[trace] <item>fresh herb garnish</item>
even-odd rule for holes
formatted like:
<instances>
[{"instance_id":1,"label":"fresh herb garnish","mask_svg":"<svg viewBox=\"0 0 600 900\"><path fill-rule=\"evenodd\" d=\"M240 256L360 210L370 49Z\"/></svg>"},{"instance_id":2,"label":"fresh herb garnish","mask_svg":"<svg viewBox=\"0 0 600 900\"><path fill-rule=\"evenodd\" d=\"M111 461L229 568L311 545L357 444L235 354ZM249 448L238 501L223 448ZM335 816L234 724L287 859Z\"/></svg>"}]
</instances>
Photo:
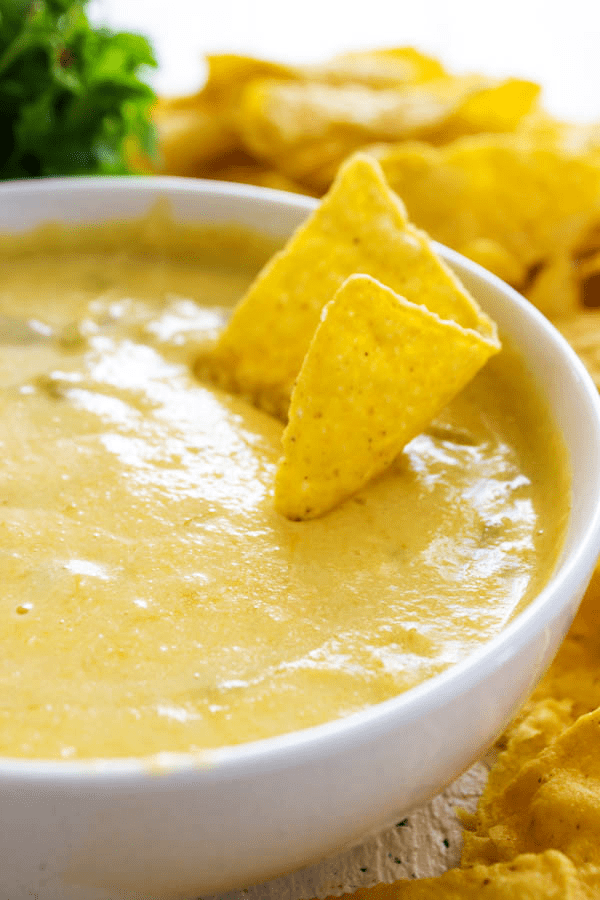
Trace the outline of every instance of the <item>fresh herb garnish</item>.
<instances>
[{"instance_id":1,"label":"fresh herb garnish","mask_svg":"<svg viewBox=\"0 0 600 900\"><path fill-rule=\"evenodd\" d=\"M143 36L92 27L85 12L85 0L0 0L0 178L9 179L26 177L77 174L124 174L132 171L131 160L135 151L150 156L154 151L154 137L148 111L154 99L152 89L139 78L140 68L156 65L151 46Z\"/></svg>"}]
</instances>

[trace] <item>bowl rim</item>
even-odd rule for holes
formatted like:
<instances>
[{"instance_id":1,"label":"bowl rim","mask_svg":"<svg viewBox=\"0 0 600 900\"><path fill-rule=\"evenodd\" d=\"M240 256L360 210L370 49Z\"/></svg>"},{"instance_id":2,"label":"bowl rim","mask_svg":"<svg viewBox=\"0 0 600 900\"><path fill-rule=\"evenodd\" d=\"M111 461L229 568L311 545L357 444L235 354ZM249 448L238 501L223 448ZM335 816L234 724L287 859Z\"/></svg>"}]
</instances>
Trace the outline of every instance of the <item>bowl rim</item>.
<instances>
[{"instance_id":1,"label":"bowl rim","mask_svg":"<svg viewBox=\"0 0 600 900\"><path fill-rule=\"evenodd\" d=\"M565 592L569 583L583 583L600 553L600 396L585 366L560 332L520 294L491 273L452 250L434 241L435 249L455 271L463 269L502 294L552 343L579 384L581 399L598 440L590 455L599 478L589 488L593 497L593 510L576 545L566 558L558 563L542 590L500 632L457 663L409 690L342 718L273 737L196 752L168 752L136 757L71 760L0 757L0 779L39 782L50 779L57 785L81 784L82 775L106 785L131 789L132 781L156 782L156 776L210 780L226 780L246 774L284 769L339 753L341 741L346 749L358 747L399 728L400 722L408 726L412 720L432 715L468 687L477 671L479 682L499 666L499 659L513 657L532 632L539 630L551 609L553 599ZM184 177L181 176L84 176L30 179L6 182L0 185L0 199L11 196L61 194L74 191L142 193L157 195L171 192L285 207L294 213L310 213L319 203L314 198L259 186Z\"/></svg>"}]
</instances>

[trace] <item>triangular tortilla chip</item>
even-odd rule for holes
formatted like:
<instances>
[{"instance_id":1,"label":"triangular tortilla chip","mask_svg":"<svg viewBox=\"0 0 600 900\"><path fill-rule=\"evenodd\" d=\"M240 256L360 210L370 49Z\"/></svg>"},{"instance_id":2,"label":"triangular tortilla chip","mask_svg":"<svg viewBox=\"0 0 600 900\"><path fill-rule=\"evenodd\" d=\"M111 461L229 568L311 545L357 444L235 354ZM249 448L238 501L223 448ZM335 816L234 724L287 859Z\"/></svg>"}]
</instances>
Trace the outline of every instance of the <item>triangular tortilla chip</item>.
<instances>
[{"instance_id":1,"label":"triangular tortilla chip","mask_svg":"<svg viewBox=\"0 0 600 900\"><path fill-rule=\"evenodd\" d=\"M237 307L208 359L199 360L197 368L226 389L244 394L260 407L285 419L294 382L319 321L322 309L349 275L359 272L369 274L409 300L425 305L439 316L492 337L496 329L450 270L436 255L427 236L409 224L402 203L389 188L377 162L359 155L344 165L330 192L304 225L297 230L284 249L267 264Z\"/></svg>"},{"instance_id":2,"label":"triangular tortilla chip","mask_svg":"<svg viewBox=\"0 0 600 900\"><path fill-rule=\"evenodd\" d=\"M275 505L277 510L292 520L312 518L327 512L389 466L405 444L422 431L429 421L455 396L492 354L499 350L499 344L451 321L445 321L422 306L410 303L366 274L349 277L325 309L302 366L292 396L287 427L283 435L284 455L276 474Z\"/></svg>"},{"instance_id":3,"label":"triangular tortilla chip","mask_svg":"<svg viewBox=\"0 0 600 900\"><path fill-rule=\"evenodd\" d=\"M363 888L348 896L346 900L591 900L596 897L600 878L598 870L591 866L577 868L564 854L552 849L540 854L522 854L509 862L492 865L477 865L467 868L450 870L437 877L398 881L393 884L382 883L370 888Z\"/></svg>"}]
</instances>

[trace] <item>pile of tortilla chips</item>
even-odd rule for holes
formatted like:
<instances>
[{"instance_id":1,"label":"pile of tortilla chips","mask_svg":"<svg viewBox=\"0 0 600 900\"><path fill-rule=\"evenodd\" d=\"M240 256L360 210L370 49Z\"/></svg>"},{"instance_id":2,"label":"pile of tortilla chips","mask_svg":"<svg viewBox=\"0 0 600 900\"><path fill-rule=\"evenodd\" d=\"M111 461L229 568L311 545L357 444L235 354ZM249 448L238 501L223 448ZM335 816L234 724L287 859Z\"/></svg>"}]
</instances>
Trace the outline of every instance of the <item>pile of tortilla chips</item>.
<instances>
[{"instance_id":1,"label":"pile of tortilla chips","mask_svg":"<svg viewBox=\"0 0 600 900\"><path fill-rule=\"evenodd\" d=\"M209 55L207 83L196 95L160 101L154 113L162 151L162 172L244 182L321 196L329 187L341 163L358 149L376 155L391 185L405 203L410 219L434 238L482 264L530 298L549 316L562 318L566 334L579 333L571 319L583 309L600 305L600 125L575 125L555 120L543 110L537 84L513 78L501 80L479 75L452 75L437 61L409 47L346 53L320 65L294 66L234 55ZM598 328L594 315L588 326Z\"/></svg>"},{"instance_id":2,"label":"pile of tortilla chips","mask_svg":"<svg viewBox=\"0 0 600 900\"><path fill-rule=\"evenodd\" d=\"M523 80L450 75L438 61L409 48L348 53L317 66L290 66L232 55L208 57L208 81L197 95L161 102L155 112L166 173L239 181L321 196L330 186L342 161L357 151L373 155L406 207L411 221L437 239L483 265L521 291L555 322L583 359L600 388L600 125L576 125L552 119L540 104L539 87ZM465 837L462 866L437 878L358 890L353 900L491 898L583 900L600 897L600 568L594 577L578 615L552 667L500 742L498 756L475 816L464 817Z\"/></svg>"}]
</instances>

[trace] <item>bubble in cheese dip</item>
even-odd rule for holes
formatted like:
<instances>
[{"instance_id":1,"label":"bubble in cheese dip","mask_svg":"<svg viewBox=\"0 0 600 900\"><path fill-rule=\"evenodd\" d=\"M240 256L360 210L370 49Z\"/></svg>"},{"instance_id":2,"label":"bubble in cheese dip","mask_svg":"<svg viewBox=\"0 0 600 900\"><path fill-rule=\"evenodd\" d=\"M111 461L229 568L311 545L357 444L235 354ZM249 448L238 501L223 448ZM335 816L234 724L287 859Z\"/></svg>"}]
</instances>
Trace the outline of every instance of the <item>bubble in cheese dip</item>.
<instances>
[{"instance_id":1,"label":"bubble in cheese dip","mask_svg":"<svg viewBox=\"0 0 600 900\"><path fill-rule=\"evenodd\" d=\"M65 231L48 229L32 238L4 241L0 286L0 632L0 755L57 758L137 756L163 751L194 751L278 734L340 717L397 694L454 664L502 629L545 583L559 555L569 500L569 480L563 448L519 358L506 347L424 433L411 442L386 474L322 519L295 523L273 510L273 476L280 453L282 424L243 401L196 380L190 366L199 346L214 339L234 303L273 247L239 231L185 230L155 219L135 225Z\"/></svg>"}]
</instances>

